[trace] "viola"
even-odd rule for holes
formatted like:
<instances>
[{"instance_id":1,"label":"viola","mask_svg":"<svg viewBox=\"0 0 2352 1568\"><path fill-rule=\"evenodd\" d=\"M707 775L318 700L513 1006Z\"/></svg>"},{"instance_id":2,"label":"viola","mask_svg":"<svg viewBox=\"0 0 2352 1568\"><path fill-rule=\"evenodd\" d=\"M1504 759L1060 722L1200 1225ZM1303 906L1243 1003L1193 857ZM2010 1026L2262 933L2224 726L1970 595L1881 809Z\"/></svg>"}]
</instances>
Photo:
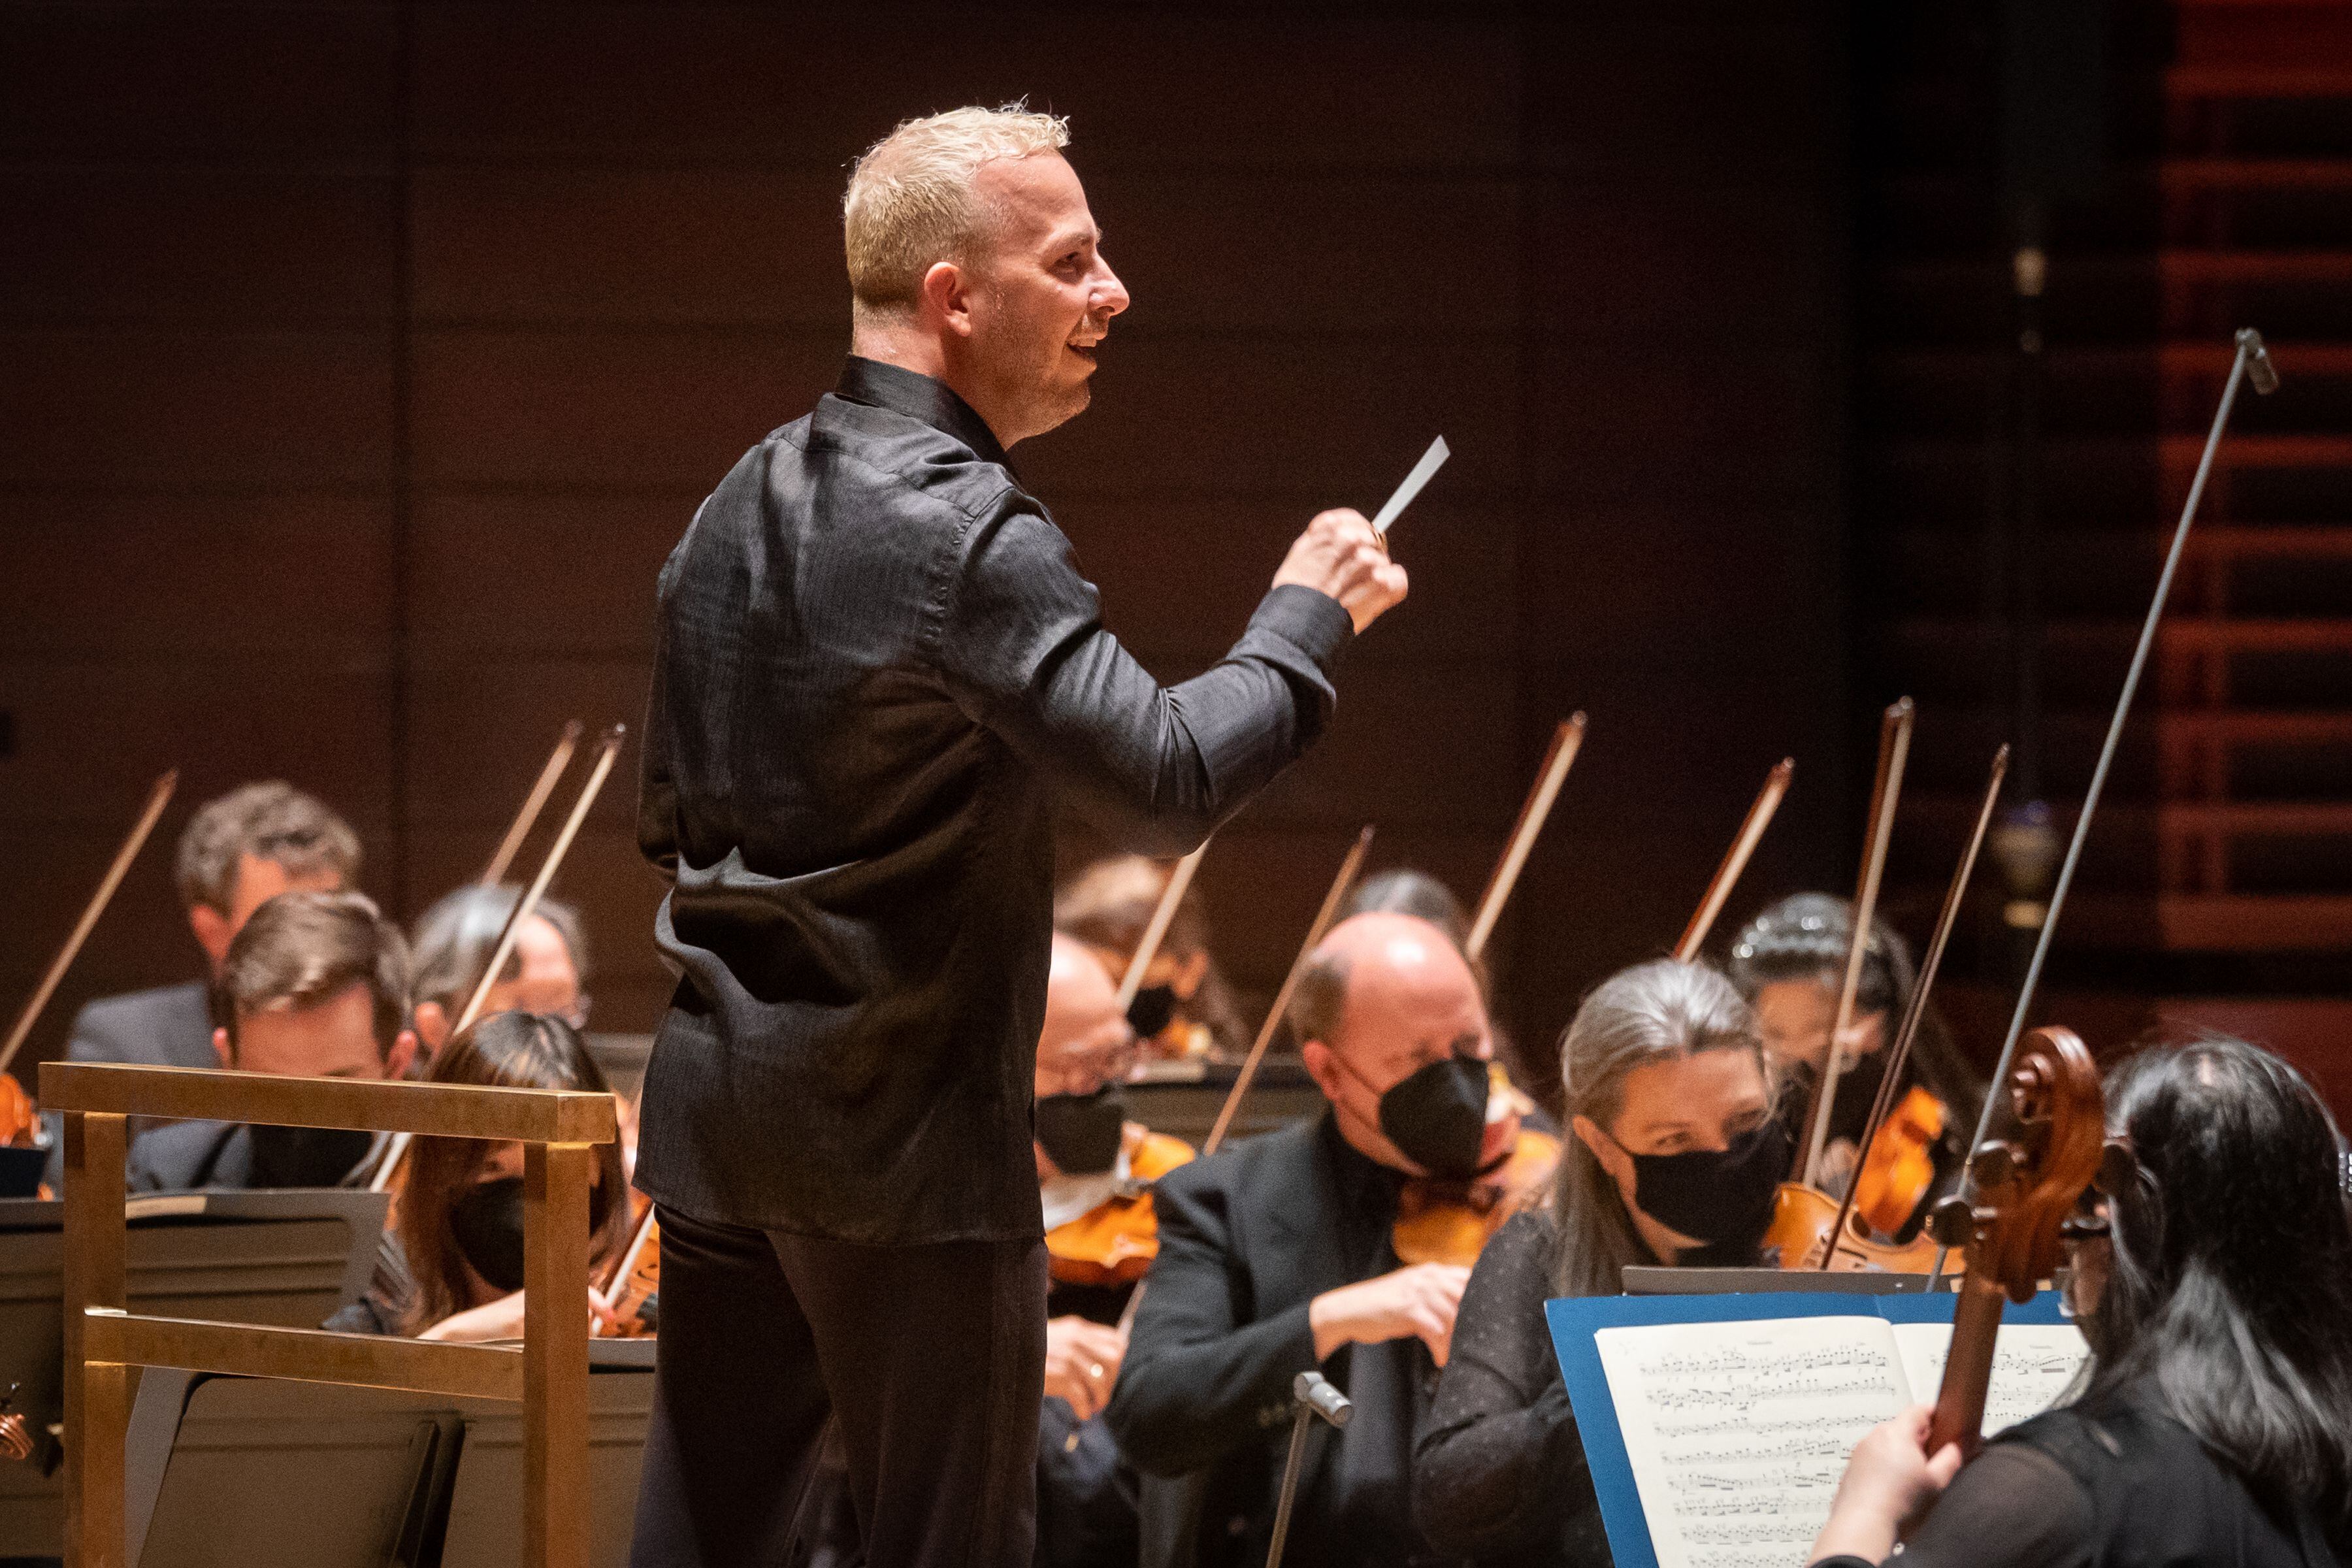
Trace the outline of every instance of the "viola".
<instances>
[{"instance_id":1,"label":"viola","mask_svg":"<svg viewBox=\"0 0 2352 1568\"><path fill-rule=\"evenodd\" d=\"M1143 1278L1158 1252L1157 1225L1150 1190L1154 1181L1196 1158L1196 1151L1185 1141L1130 1125L1128 1174L1110 1196L1083 1215L1046 1232L1051 1278L1062 1283L1100 1287L1126 1286Z\"/></svg>"},{"instance_id":2,"label":"viola","mask_svg":"<svg viewBox=\"0 0 2352 1568\"><path fill-rule=\"evenodd\" d=\"M1549 1198L1562 1150L1560 1139L1521 1124L1508 1153L1495 1168L1465 1181L1425 1176L1407 1180L1401 1193L1391 1236L1392 1248L1402 1264L1438 1263L1473 1267L1488 1240L1514 1215L1542 1206ZM1489 1067L1494 1093L1509 1098L1509 1114L1522 1117L1534 1108L1494 1064Z\"/></svg>"},{"instance_id":3,"label":"viola","mask_svg":"<svg viewBox=\"0 0 2352 1568\"><path fill-rule=\"evenodd\" d=\"M2048 1026L2026 1036L1995 1095L2005 1099L2011 1125L2006 1136L1979 1143L1968 1168L1975 1197L1955 1196L1937 1205L1930 1223L1938 1242L1965 1248L1967 1269L1956 1304L1953 1334L1926 1448L1930 1455L1955 1442L1969 1457L1980 1447L1985 1402L2005 1300L2023 1304L2047 1281L2059 1260L2062 1229L2101 1170L2107 1145L2098 1072L2086 1047L2071 1030Z\"/></svg>"}]
</instances>

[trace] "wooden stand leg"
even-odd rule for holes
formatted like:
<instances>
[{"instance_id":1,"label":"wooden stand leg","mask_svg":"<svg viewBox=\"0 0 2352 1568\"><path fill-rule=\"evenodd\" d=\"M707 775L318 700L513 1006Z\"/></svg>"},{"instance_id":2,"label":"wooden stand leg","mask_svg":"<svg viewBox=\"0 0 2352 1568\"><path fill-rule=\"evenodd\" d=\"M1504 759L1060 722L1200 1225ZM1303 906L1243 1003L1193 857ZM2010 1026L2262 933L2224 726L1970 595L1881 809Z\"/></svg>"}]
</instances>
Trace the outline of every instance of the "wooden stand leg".
<instances>
[{"instance_id":1,"label":"wooden stand leg","mask_svg":"<svg viewBox=\"0 0 2352 1568\"><path fill-rule=\"evenodd\" d=\"M536 1568L585 1568L589 1559L587 1461L589 1183L594 1168L593 1145L561 1143L526 1146L525 1480L526 1563Z\"/></svg>"},{"instance_id":2,"label":"wooden stand leg","mask_svg":"<svg viewBox=\"0 0 2352 1568\"><path fill-rule=\"evenodd\" d=\"M124 1440L128 1416L128 1369L120 1363L89 1363L85 1358L85 1324L89 1308L121 1310L125 1307L124 1163L126 1121L122 1115L69 1112L64 1117L65 1252L63 1270L65 1560L69 1568L121 1568L124 1548Z\"/></svg>"}]
</instances>

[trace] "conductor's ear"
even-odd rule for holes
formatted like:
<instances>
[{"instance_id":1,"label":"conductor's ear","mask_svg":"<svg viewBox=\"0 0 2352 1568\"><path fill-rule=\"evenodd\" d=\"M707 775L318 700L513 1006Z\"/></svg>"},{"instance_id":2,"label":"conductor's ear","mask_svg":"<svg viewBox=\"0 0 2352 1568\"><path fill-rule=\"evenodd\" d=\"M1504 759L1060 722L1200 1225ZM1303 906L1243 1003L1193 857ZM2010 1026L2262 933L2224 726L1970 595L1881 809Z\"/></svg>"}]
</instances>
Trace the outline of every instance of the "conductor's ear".
<instances>
[{"instance_id":1,"label":"conductor's ear","mask_svg":"<svg viewBox=\"0 0 2352 1568\"><path fill-rule=\"evenodd\" d=\"M972 331L969 280L957 262L941 261L934 263L925 273L919 288L924 316L936 321L940 326L960 337L971 337Z\"/></svg>"}]
</instances>

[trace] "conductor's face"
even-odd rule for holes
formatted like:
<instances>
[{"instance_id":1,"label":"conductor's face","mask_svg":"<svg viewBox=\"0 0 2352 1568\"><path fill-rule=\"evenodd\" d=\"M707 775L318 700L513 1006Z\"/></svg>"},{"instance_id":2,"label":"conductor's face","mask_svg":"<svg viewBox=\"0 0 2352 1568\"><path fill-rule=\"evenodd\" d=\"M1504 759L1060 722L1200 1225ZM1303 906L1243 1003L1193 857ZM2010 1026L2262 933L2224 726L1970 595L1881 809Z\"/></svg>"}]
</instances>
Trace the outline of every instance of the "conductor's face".
<instances>
[{"instance_id":1,"label":"conductor's face","mask_svg":"<svg viewBox=\"0 0 2352 1568\"><path fill-rule=\"evenodd\" d=\"M975 191L995 218L984 247L961 271L961 330L950 352L963 362L952 378L1005 445L1054 428L1087 407L1098 347L1108 332L1109 319L1126 309L1130 297L1102 255L1099 234L1076 173L1060 155L1050 153L986 163L974 177Z\"/></svg>"}]
</instances>

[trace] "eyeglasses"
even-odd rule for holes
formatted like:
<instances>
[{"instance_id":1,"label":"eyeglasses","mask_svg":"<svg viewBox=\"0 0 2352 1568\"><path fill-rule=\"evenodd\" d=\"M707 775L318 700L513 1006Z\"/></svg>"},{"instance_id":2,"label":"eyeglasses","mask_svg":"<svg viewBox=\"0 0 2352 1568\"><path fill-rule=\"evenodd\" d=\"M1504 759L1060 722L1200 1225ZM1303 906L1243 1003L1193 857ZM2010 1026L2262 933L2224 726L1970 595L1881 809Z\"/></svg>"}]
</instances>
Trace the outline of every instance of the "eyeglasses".
<instances>
[{"instance_id":1,"label":"eyeglasses","mask_svg":"<svg viewBox=\"0 0 2352 1568\"><path fill-rule=\"evenodd\" d=\"M1044 1065L1044 1076L1057 1086L1055 1092L1076 1094L1090 1093L1107 1085L1125 1082L1131 1077L1139 1055L1139 1044L1131 1033L1118 1043L1062 1056Z\"/></svg>"}]
</instances>

